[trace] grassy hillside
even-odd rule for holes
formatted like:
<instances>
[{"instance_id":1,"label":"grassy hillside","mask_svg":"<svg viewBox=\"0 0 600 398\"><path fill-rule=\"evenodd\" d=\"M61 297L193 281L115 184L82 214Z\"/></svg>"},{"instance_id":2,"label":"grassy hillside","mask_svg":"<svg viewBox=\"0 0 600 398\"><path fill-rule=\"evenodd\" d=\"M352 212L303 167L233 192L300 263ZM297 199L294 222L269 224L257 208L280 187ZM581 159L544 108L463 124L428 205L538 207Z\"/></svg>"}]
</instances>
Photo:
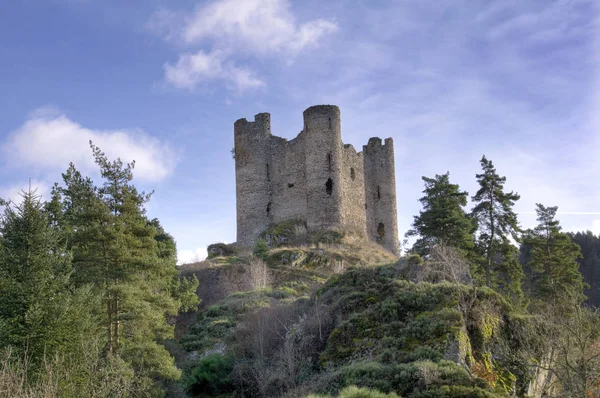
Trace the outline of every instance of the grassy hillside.
<instances>
[{"instance_id":1,"label":"grassy hillside","mask_svg":"<svg viewBox=\"0 0 600 398\"><path fill-rule=\"evenodd\" d=\"M187 319L187 331L172 348L186 374L184 382L187 396L333 396L348 397L392 396L415 397L493 397L525 392L529 379L528 372L502 354L505 347L520 343L512 331L528 327L528 317L516 314L502 297L489 289L449 283L414 283L405 260L390 262L393 258L384 251L368 246L361 251L359 239L349 243L339 242L271 248L266 255L271 280L268 287L253 289L248 283L248 259L242 255L217 256L203 263L182 268L184 273L195 273L201 282L198 293L205 302L200 312ZM375 259L373 266L367 264L369 255ZM201 281L206 275L213 275L206 282ZM217 295L215 289L220 283L221 289ZM335 262L349 264L342 268Z\"/></svg>"}]
</instances>

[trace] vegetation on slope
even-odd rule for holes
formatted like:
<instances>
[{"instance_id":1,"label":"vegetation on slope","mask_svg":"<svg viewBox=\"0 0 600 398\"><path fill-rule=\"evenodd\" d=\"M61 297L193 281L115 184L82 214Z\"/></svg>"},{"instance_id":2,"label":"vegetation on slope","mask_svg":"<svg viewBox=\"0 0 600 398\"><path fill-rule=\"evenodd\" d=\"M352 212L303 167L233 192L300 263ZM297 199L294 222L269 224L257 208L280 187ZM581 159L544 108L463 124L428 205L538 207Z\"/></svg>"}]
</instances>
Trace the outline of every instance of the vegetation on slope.
<instances>
[{"instance_id":1,"label":"vegetation on slope","mask_svg":"<svg viewBox=\"0 0 600 398\"><path fill-rule=\"evenodd\" d=\"M556 218L556 208L538 205L538 228L522 232L512 208L519 195L503 192L504 177L500 177L487 159L482 159L483 174L476 175L481 186L471 212L465 210L467 193L451 182L448 174L425 179L423 210L412 225L418 244L399 262L378 245L368 242L356 232L338 229L310 233L295 220L271 226L253 250L225 244L210 245L208 260L176 269L174 240L156 220L148 220L143 209L149 197L131 184L133 166L107 160L102 152L93 147L104 183L98 187L71 165L64 176L64 184L54 188L51 202L44 203L32 192L25 192L21 204L6 204L0 223L0 394L15 397L155 397L242 397L395 397L596 396L600 394L600 316L595 308L582 306L584 289L595 301L597 238L592 234L564 234ZM514 242L522 243L520 258Z\"/></svg>"}]
</instances>

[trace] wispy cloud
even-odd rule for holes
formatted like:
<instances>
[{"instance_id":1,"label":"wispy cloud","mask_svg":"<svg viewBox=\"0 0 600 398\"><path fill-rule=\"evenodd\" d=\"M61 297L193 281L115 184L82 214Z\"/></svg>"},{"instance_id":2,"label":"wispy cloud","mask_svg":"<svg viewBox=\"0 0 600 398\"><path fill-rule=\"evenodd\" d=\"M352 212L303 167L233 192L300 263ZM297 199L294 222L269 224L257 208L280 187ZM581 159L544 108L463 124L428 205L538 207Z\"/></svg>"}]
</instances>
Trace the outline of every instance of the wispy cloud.
<instances>
[{"instance_id":1,"label":"wispy cloud","mask_svg":"<svg viewBox=\"0 0 600 398\"><path fill-rule=\"evenodd\" d=\"M565 214L571 212L597 212L600 187L592 182L600 180L600 168L594 159L600 156L598 107L600 103L600 66L597 41L600 37L599 4L591 0L552 0L547 2L497 1L475 3L440 0L434 3L409 0L355 10L364 17L356 28L362 34L338 37L335 59L314 59L310 72L316 74L325 69L332 70L319 93L306 92L297 84L289 83L286 89L302 103L334 103L341 106L344 140L359 146L370 136L395 136L399 227L405 231L419 209L418 198L422 189L421 176L450 171L452 179L472 193L476 190L475 174L483 154L494 161L500 173L508 177L507 188L519 192L522 197L517 206L519 211L533 211L536 202L558 206L566 229L592 228L596 216ZM535 225L535 217L524 215L523 222L527 227Z\"/></svg>"},{"instance_id":2,"label":"wispy cloud","mask_svg":"<svg viewBox=\"0 0 600 398\"><path fill-rule=\"evenodd\" d=\"M71 161L80 169L86 173L97 169L89 145L90 140L104 151L110 159L120 158L128 162L135 160L135 176L141 180L154 182L166 178L173 172L176 162L175 154L166 144L140 130L97 130L84 127L69 118L55 109L46 107L33 112L20 128L8 134L8 138L0 147L7 167L26 168L32 172L54 172L64 170Z\"/></svg>"},{"instance_id":3,"label":"wispy cloud","mask_svg":"<svg viewBox=\"0 0 600 398\"><path fill-rule=\"evenodd\" d=\"M233 84L240 91L265 85L264 79L260 77L246 65L236 65L236 55L241 54L250 58L281 57L290 63L302 51L318 46L325 35L335 32L338 28L335 22L321 18L299 23L293 14L288 0L217 0L201 6L190 12L178 12L165 9L158 10L150 19L147 27L167 40L196 51L181 53L178 61L175 65L168 63L165 67L166 81L177 88L192 89L201 83L214 80L223 80Z\"/></svg>"},{"instance_id":4,"label":"wispy cloud","mask_svg":"<svg viewBox=\"0 0 600 398\"><path fill-rule=\"evenodd\" d=\"M194 53L184 53L179 56L179 60L175 65L165 64L165 77L168 82L178 89L192 89L202 82L218 79L221 79L237 88L240 92L250 88L256 88L264 86L264 82L255 76L254 72L245 68L236 67L232 61L227 61L227 55L221 51L214 51L210 53L205 53L202 49Z\"/></svg>"}]
</instances>

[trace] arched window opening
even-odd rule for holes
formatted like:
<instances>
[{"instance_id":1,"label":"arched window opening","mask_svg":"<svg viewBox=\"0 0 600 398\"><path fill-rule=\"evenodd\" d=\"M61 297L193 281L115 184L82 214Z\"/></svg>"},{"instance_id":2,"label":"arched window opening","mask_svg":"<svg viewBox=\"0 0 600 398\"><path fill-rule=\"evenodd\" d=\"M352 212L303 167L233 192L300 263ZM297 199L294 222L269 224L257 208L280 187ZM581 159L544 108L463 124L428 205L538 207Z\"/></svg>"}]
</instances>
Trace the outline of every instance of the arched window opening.
<instances>
[{"instance_id":1,"label":"arched window opening","mask_svg":"<svg viewBox=\"0 0 600 398\"><path fill-rule=\"evenodd\" d=\"M329 178L326 183L326 193L331 196L333 191L333 182L331 178Z\"/></svg>"},{"instance_id":2,"label":"arched window opening","mask_svg":"<svg viewBox=\"0 0 600 398\"><path fill-rule=\"evenodd\" d=\"M385 227L383 223L381 221L378 225L377 230L377 234L379 239L383 239L385 236Z\"/></svg>"},{"instance_id":3,"label":"arched window opening","mask_svg":"<svg viewBox=\"0 0 600 398\"><path fill-rule=\"evenodd\" d=\"M327 159L328 171L331 171L332 165L332 156L330 151L328 154L327 152Z\"/></svg>"},{"instance_id":4,"label":"arched window opening","mask_svg":"<svg viewBox=\"0 0 600 398\"><path fill-rule=\"evenodd\" d=\"M350 171L350 175L352 180L354 181L356 177L354 168L351 168Z\"/></svg>"},{"instance_id":5,"label":"arched window opening","mask_svg":"<svg viewBox=\"0 0 600 398\"><path fill-rule=\"evenodd\" d=\"M271 212L271 203L270 201L267 205L267 209L266 210L267 216L270 216Z\"/></svg>"},{"instance_id":6,"label":"arched window opening","mask_svg":"<svg viewBox=\"0 0 600 398\"><path fill-rule=\"evenodd\" d=\"M378 200L382 198L381 197L380 187L378 184L377 189L377 196Z\"/></svg>"}]
</instances>

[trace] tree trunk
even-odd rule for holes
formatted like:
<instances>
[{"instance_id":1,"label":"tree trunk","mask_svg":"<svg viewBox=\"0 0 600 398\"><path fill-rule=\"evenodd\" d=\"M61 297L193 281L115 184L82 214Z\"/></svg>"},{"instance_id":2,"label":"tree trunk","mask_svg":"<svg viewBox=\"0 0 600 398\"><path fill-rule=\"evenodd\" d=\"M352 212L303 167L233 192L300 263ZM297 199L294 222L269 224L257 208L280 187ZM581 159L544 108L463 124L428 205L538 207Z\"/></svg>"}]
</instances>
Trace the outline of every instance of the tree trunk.
<instances>
[{"instance_id":1,"label":"tree trunk","mask_svg":"<svg viewBox=\"0 0 600 398\"><path fill-rule=\"evenodd\" d=\"M112 322L113 324L112 315L112 305L110 296L108 296L107 299L107 336L108 337L107 346L108 352L111 353L113 352L112 331Z\"/></svg>"},{"instance_id":2,"label":"tree trunk","mask_svg":"<svg viewBox=\"0 0 600 398\"><path fill-rule=\"evenodd\" d=\"M119 322L118 318L119 312L119 301L118 294L115 294L114 301L114 308L113 308L115 316L113 331L113 341L114 349L115 353L116 353L119 347Z\"/></svg>"}]
</instances>

